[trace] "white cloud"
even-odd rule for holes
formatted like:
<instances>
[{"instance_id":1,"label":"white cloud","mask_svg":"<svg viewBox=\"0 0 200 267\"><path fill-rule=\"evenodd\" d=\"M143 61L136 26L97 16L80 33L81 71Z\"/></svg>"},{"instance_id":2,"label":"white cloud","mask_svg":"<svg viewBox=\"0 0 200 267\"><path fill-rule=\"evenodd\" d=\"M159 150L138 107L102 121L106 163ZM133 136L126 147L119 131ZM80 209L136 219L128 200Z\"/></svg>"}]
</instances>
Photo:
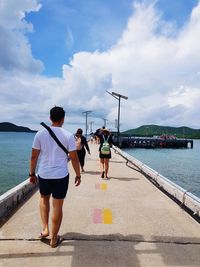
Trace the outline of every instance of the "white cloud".
<instances>
[{"instance_id":1,"label":"white cloud","mask_svg":"<svg viewBox=\"0 0 200 267\"><path fill-rule=\"evenodd\" d=\"M9 0L11 1L2 0L0 6L0 62L0 71L2 72L6 71L13 72L26 71L36 73L42 71L43 67L42 62L33 58L30 45L25 35L26 31L32 31L32 25L26 22L25 18L25 14L32 11L38 11L41 6L37 1L29 0L25 1L19 0L20 1Z\"/></svg>"},{"instance_id":2,"label":"white cloud","mask_svg":"<svg viewBox=\"0 0 200 267\"><path fill-rule=\"evenodd\" d=\"M170 106L173 107L180 105L182 105L189 109L195 109L197 108L199 104L200 94L200 89L198 88L191 88L183 86L181 86L178 90L174 91L169 94L169 99L168 101Z\"/></svg>"},{"instance_id":3,"label":"white cloud","mask_svg":"<svg viewBox=\"0 0 200 267\"><path fill-rule=\"evenodd\" d=\"M41 63L34 59L31 53L31 48L23 31L31 28L26 22L24 14L31 11L38 11L40 7L39 2L29 0L27 6L21 6L24 1L17 7L13 5L14 21L5 15L7 8L5 8L7 1L4 1L4 17L0 24L4 39L7 40L7 50L4 49L5 57L1 57L0 65L4 72L0 81L1 103L5 108L0 117L0 121L11 121L36 127L38 123L48 117L48 110L54 105L63 105L69 114L68 122L72 123L71 130L75 130L77 126L84 125L84 117L81 111L92 110L89 118L101 127L104 117L108 119L107 126L114 129L114 122L117 117L118 101L105 92L106 90L115 91L127 96L128 100L122 100L121 107L121 129L127 129L150 123L179 126L184 125L199 128L200 120L198 113L198 104L200 100L200 81L199 77L200 67L200 49L198 43L200 36L200 4L193 10L189 21L179 30L172 24L162 20L161 15L155 8L153 4L147 5L138 3L134 5L133 14L129 19L128 24L121 37L116 44L107 51L101 52L80 52L75 54L69 64L63 64L63 78L49 78L40 76ZM17 20L17 32L12 30ZM10 76L10 70L18 71L17 77L13 72ZM68 32L72 39L72 33ZM25 112L26 116L22 117Z\"/></svg>"},{"instance_id":4,"label":"white cloud","mask_svg":"<svg viewBox=\"0 0 200 267\"><path fill-rule=\"evenodd\" d=\"M0 25L7 29L13 30L14 29L22 29L20 30L29 29L27 30L32 29L32 26L25 21L25 14L33 11L37 11L41 8L41 4L37 3L40 1L34 0L25 0L27 1L22 0L18 0L17 2L14 0L8 0L10 1L5 0L1 0L0 9Z\"/></svg>"}]
</instances>

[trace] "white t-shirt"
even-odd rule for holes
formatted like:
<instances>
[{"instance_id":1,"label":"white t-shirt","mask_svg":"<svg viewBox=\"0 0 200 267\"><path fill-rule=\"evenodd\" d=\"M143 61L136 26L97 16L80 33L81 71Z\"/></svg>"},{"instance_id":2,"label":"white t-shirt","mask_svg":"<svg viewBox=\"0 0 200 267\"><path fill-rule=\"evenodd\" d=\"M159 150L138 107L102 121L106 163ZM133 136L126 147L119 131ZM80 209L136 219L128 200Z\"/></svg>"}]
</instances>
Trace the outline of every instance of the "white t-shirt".
<instances>
[{"instance_id":1,"label":"white t-shirt","mask_svg":"<svg viewBox=\"0 0 200 267\"><path fill-rule=\"evenodd\" d=\"M68 157L65 152L61 149L46 129L44 129L36 133L33 143L32 148L40 150L40 157L39 164L38 173L41 178L52 179L56 179L63 178L68 175ZM76 145L74 135L64 129L60 127L54 127L52 126L50 127L62 144L66 147L69 152L76 150Z\"/></svg>"}]
</instances>

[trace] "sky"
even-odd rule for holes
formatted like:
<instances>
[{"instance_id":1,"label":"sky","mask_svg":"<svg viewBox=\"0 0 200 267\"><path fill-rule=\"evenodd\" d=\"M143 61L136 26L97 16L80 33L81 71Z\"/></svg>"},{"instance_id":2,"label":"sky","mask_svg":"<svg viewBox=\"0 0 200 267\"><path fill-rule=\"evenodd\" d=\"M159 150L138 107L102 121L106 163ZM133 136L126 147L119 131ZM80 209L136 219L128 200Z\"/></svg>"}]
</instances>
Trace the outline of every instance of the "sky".
<instances>
[{"instance_id":1,"label":"sky","mask_svg":"<svg viewBox=\"0 0 200 267\"><path fill-rule=\"evenodd\" d=\"M116 131L116 120L118 116L118 100L108 93L114 92L129 97L120 101L120 131L152 124L177 127L184 126L200 129L200 114L199 110L200 96L200 0L192 0L86 0L0 0L0 103L1 107L0 122L9 122L36 130L41 128L40 124L41 120L49 124L49 110L54 106L61 106L66 110L65 128L72 132L80 127L85 131L86 116L84 111L90 111L87 118L89 131L94 131L106 123L106 128Z\"/></svg>"}]
</instances>

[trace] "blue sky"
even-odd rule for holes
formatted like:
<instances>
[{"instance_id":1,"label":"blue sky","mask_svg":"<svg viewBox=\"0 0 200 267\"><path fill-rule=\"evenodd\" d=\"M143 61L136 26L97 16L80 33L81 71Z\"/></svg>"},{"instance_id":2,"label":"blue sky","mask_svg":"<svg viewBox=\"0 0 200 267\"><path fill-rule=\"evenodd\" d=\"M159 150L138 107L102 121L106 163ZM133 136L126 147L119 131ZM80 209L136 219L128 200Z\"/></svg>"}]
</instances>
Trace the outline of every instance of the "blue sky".
<instances>
[{"instance_id":1,"label":"blue sky","mask_svg":"<svg viewBox=\"0 0 200 267\"><path fill-rule=\"evenodd\" d=\"M133 0L112 0L59 0L55 1L51 0L40 1L43 7L37 13L31 12L26 16L26 20L34 25L34 32L28 34L28 38L31 44L33 56L43 61L44 65L44 69L43 74L49 76L62 76L62 65L67 62L76 53L80 51L88 51L92 52L96 50L103 51L108 49L115 44L120 37L132 12ZM187 1L179 0L158 0L156 5L162 13L164 19L172 21L179 27L182 27L190 14L192 7L197 4L198 0L191 0Z\"/></svg>"},{"instance_id":2,"label":"blue sky","mask_svg":"<svg viewBox=\"0 0 200 267\"><path fill-rule=\"evenodd\" d=\"M3 109L0 115L0 122L7 121L37 129L41 120L48 122L48 110L55 105L62 105L67 112L66 127L74 132L78 126L84 128L85 120L82 112L86 110L92 110L88 121L93 121L93 129L102 126L104 117L107 119L107 125L110 129L115 130L115 121L117 117L117 101L108 94L106 90L118 92L129 97L127 101L123 100L121 107L121 130L137 127L144 124L153 124L173 126L187 126L200 129L199 103L200 99L200 49L198 44L200 37L200 4L198 0L109 0L10 0L1 0L0 5L0 103Z\"/></svg>"},{"instance_id":3,"label":"blue sky","mask_svg":"<svg viewBox=\"0 0 200 267\"><path fill-rule=\"evenodd\" d=\"M88 51L92 52L96 50L102 51L106 50L113 45L120 37L123 30L126 26L128 18L132 12L132 0L121 1L107 0L87 0L77 0L73 1L67 0L52 1L46 0L41 2L43 6L38 13L28 13L27 20L33 24L35 29L33 33L29 33L28 37L31 43L33 55L37 58L41 59L45 64L44 74L50 76L62 76L62 65L70 60L73 54L82 51Z\"/></svg>"}]
</instances>

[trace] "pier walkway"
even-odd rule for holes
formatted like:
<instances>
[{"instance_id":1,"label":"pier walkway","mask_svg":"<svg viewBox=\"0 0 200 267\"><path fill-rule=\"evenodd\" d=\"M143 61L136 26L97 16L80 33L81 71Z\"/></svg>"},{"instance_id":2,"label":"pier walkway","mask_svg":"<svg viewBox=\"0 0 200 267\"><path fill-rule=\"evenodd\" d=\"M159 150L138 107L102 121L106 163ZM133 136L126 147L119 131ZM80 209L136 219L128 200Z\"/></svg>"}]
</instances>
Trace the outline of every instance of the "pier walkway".
<instances>
[{"instance_id":1,"label":"pier walkway","mask_svg":"<svg viewBox=\"0 0 200 267\"><path fill-rule=\"evenodd\" d=\"M123 158L112 150L112 158L110 163L109 180L103 180L100 176L100 171L97 145L91 144L91 155L87 155L85 167L86 172L82 176L82 183L80 187L74 187L74 175L72 171L68 194L64 206L64 216L60 232L64 239L59 247L52 249L49 245L49 240L41 241L37 238L41 228L39 214L39 192L35 193L0 229L0 267L8 266L19 267L25 266L70 267L130 267L195 266L200 266L200 224L163 193L139 172L127 167Z\"/></svg>"}]
</instances>

